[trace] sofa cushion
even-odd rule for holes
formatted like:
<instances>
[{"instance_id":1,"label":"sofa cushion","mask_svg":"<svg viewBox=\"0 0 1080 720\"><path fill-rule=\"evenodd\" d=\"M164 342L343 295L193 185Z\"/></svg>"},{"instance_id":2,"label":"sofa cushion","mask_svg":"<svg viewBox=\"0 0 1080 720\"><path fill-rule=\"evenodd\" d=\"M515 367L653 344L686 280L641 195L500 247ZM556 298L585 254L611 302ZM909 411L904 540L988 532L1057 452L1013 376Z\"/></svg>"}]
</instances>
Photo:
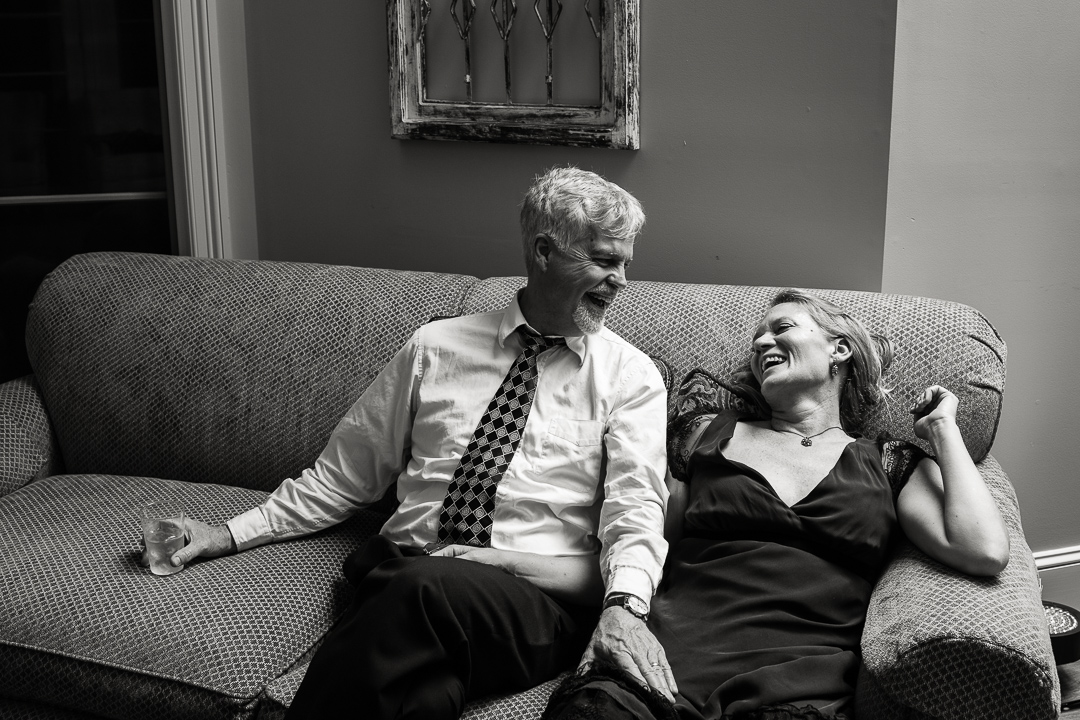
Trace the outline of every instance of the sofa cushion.
<instances>
[{"instance_id":1,"label":"sofa cushion","mask_svg":"<svg viewBox=\"0 0 1080 720\"><path fill-rule=\"evenodd\" d=\"M914 437L909 407L918 392L935 383L949 388L960 398L958 421L971 455L979 461L990 451L999 421L1005 377L1006 346L988 320L977 310L955 302L909 296L842 290L811 290L822 297L840 305L863 321L871 330L891 338L897 357L885 376L886 384L892 388L891 399L869 415L864 433L872 438L882 432L930 448ZM633 281L608 311L607 326L649 355L663 358L672 369L676 387L695 369L701 369L725 383L747 362L753 331L774 295L782 288ZM525 281L518 276L485 279L472 286L465 298L463 312L478 312L502 305ZM676 393L669 394L669 410L675 407Z\"/></svg>"},{"instance_id":2,"label":"sofa cushion","mask_svg":"<svg viewBox=\"0 0 1080 720\"><path fill-rule=\"evenodd\" d=\"M365 510L340 527L300 540L275 544L228 557L193 563L177 574L158 578L140 565L137 508L149 498L169 499L185 506L193 516L215 524L263 500L265 493L219 485L100 475L62 475L36 481L0 499L0 618L0 696L13 700L45 703L125 720L254 718L264 686L288 671L320 639L344 609L351 594L340 570L343 559L368 535L377 531L384 519Z\"/></svg>"},{"instance_id":3,"label":"sofa cushion","mask_svg":"<svg viewBox=\"0 0 1080 720\"><path fill-rule=\"evenodd\" d=\"M235 485L268 491L313 463L337 422L414 330L433 316L458 314L462 295L474 279L466 276L307 264L215 260L120 253L77 255L52 272L39 289L28 317L27 346L69 472L144 476Z\"/></svg>"}]
</instances>

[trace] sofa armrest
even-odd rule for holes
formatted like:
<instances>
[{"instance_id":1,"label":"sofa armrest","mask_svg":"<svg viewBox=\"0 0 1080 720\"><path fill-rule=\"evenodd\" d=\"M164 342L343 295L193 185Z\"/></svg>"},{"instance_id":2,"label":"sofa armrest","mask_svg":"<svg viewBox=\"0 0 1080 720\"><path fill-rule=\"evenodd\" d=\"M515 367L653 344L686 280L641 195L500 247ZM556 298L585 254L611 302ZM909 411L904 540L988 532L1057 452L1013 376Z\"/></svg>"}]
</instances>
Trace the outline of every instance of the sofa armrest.
<instances>
[{"instance_id":1,"label":"sofa armrest","mask_svg":"<svg viewBox=\"0 0 1080 720\"><path fill-rule=\"evenodd\" d=\"M1003 470L989 455L978 466L1002 512L1010 533L1011 553L1009 565L996 578L973 578L952 570L928 558L905 539L873 592L862 639L863 671L857 702L861 708L879 707L883 702L937 718L1058 718L1060 703L1060 689L1041 600L1041 590L1032 554L1023 535L1016 496ZM910 717L905 711L895 717Z\"/></svg>"},{"instance_id":2,"label":"sofa armrest","mask_svg":"<svg viewBox=\"0 0 1080 720\"><path fill-rule=\"evenodd\" d=\"M60 470L60 457L50 422L37 383L31 375L0 384L0 496L5 495L39 478L54 474Z\"/></svg>"}]
</instances>

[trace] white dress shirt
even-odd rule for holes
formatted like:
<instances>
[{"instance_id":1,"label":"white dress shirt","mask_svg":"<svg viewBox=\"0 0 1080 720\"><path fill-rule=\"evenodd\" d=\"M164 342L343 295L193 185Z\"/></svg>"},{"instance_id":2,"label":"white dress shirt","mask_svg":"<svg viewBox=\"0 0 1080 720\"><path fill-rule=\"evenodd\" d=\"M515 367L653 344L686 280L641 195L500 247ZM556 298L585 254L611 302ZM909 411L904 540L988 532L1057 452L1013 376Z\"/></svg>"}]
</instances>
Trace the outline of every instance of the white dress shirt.
<instances>
[{"instance_id":1,"label":"white dress shirt","mask_svg":"<svg viewBox=\"0 0 1080 720\"><path fill-rule=\"evenodd\" d=\"M600 554L600 565L607 592L630 592L648 601L658 584L667 547L662 534L667 491L665 485L666 391L658 371L646 355L604 327L599 333L566 338L567 344L539 355L537 390L522 440L497 488L491 538L492 548L554 556ZM440 514L448 486L481 417L523 345L516 328L526 324L516 297L506 310L431 322L419 328L337 425L314 467L282 483L263 504L228 521L238 550L309 533L343 521L357 509L378 500L395 479L399 506L380 533L400 545L419 548L437 540Z\"/></svg>"}]
</instances>

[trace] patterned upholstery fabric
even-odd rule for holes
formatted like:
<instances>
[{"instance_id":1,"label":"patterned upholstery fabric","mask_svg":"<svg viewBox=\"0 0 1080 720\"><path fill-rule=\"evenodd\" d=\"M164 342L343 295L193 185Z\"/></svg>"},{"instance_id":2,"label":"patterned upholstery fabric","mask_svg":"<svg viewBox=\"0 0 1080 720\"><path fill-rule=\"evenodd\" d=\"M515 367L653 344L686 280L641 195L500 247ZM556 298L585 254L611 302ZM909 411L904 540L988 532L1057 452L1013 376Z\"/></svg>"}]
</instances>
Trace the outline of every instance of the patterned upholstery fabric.
<instances>
[{"instance_id":1,"label":"patterned upholstery fabric","mask_svg":"<svg viewBox=\"0 0 1080 720\"><path fill-rule=\"evenodd\" d=\"M872 330L891 338L897 357L885 378L894 400L868 418L866 435L873 437L884 431L896 438L922 443L914 438L908 409L916 394L932 384L945 385L961 399L959 423L972 456L978 460L988 453L997 429L1005 376L1006 347L992 326L978 311L960 304L926 298L842 290L814 290L818 294L852 312ZM764 314L771 299L780 288L683 284L640 281L631 283L609 310L607 326L650 355L662 357L672 369L676 385L698 367L725 381L747 361L753 329ZM523 283L523 277L500 277L480 281L466 294L464 313L484 311L502 305ZM669 395L669 408L674 406L675 394Z\"/></svg>"},{"instance_id":2,"label":"patterned upholstery fabric","mask_svg":"<svg viewBox=\"0 0 1080 720\"><path fill-rule=\"evenodd\" d=\"M261 705L257 720L283 720L287 710L306 673L311 658L305 658L295 667L271 683L265 688L263 701Z\"/></svg>"},{"instance_id":3,"label":"patterned upholstery fabric","mask_svg":"<svg viewBox=\"0 0 1080 720\"><path fill-rule=\"evenodd\" d=\"M548 699L557 686L570 673L563 673L557 677L528 691L503 697L492 697L481 699L469 704L462 716L462 720L537 720L545 709Z\"/></svg>"},{"instance_id":4,"label":"patterned upholstery fabric","mask_svg":"<svg viewBox=\"0 0 1080 720\"><path fill-rule=\"evenodd\" d=\"M0 720L94 720L96 716L77 711L67 710L50 706L17 701L7 700L0 698Z\"/></svg>"},{"instance_id":5,"label":"patterned upholstery fabric","mask_svg":"<svg viewBox=\"0 0 1080 720\"><path fill-rule=\"evenodd\" d=\"M48 416L33 375L0 384L0 497L38 478L54 474L60 466L60 462Z\"/></svg>"},{"instance_id":6,"label":"patterned upholstery fabric","mask_svg":"<svg viewBox=\"0 0 1080 720\"><path fill-rule=\"evenodd\" d=\"M339 568L345 556L381 526L382 518L366 511L333 530L298 541L272 545L211 562L197 562L175 575L157 578L139 564L137 508L149 498L174 500L200 519L217 524L262 500L264 493L230 486L101 475L62 475L39 480L0 499L0 587L0 697L45 703L113 718L159 720L170 718L252 718L264 684L286 671L317 642L343 610L350 593Z\"/></svg>"},{"instance_id":7,"label":"patterned upholstery fabric","mask_svg":"<svg viewBox=\"0 0 1080 720\"><path fill-rule=\"evenodd\" d=\"M281 263L204 260L110 253L76 256L43 282L28 319L28 345L39 389L27 378L0 386L0 419L3 436L0 511L0 719L79 720L83 718L281 718L307 668L307 660L348 599L340 561L384 519L369 510L330 532L192 566L171 577L155 578L137 564L136 506L149 497L178 499L203 520L219 522L253 505L282 479L311 464L337 421L414 328L433 317L499 308L524 281L511 277L480 281L462 276ZM865 668L858 688L865 718L1050 717L1058 692L1032 563L1010 485L991 457L980 465L1008 516L1015 551L1009 569L998 580L970 580L945 571L906 547L878 584L864 636ZM872 420L873 428L910 440L908 405L915 392L937 381L961 397L961 424L974 457L983 458L993 442L1004 379L1005 346L984 318L971 308L935 300L842 291L820 291L892 338L899 356L889 375L897 399ZM652 357L671 390L697 367L725 379L745 361L751 332L776 288L634 282L609 312L609 326ZM474 702L466 709L466 719L537 719L555 682L522 693ZM993 714L979 693L1008 709ZM59 476L59 456L57 446L71 475Z\"/></svg>"},{"instance_id":8,"label":"patterned upholstery fabric","mask_svg":"<svg viewBox=\"0 0 1080 720\"><path fill-rule=\"evenodd\" d=\"M463 276L286 263L227 261L117 253L80 255L63 264L44 281L29 313L27 334L28 352L52 419L68 471L158 477L271 490L284 478L296 475L316 459L334 426L416 327L433 316L457 314L465 288L474 280Z\"/></svg>"}]
</instances>

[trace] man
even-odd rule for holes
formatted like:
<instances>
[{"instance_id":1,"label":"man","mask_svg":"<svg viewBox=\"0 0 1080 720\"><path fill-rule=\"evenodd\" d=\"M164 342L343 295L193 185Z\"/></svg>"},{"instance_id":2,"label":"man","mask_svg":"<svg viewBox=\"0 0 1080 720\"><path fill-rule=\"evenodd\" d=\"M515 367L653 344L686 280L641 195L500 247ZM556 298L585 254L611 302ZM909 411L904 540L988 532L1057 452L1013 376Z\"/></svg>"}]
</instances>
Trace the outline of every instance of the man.
<instances>
[{"instance_id":1,"label":"man","mask_svg":"<svg viewBox=\"0 0 1080 720\"><path fill-rule=\"evenodd\" d=\"M418 329L337 426L314 467L282 483L265 503L217 527L190 522L190 543L173 558L174 565L321 530L378 499L395 479L400 505L378 535L346 561L346 575L359 586L355 601L320 647L293 702L289 717L457 718L470 698L532 687L572 665L586 647L603 597L606 633L599 633L587 652L633 665L632 649L620 648L622 624L641 622L660 576L667 543L663 541L665 388L649 358L603 327L606 311L626 284L625 271L645 217L638 202L622 189L592 173L573 168L554 168L535 181L520 212L528 283L504 310L432 322Z\"/></svg>"}]
</instances>

